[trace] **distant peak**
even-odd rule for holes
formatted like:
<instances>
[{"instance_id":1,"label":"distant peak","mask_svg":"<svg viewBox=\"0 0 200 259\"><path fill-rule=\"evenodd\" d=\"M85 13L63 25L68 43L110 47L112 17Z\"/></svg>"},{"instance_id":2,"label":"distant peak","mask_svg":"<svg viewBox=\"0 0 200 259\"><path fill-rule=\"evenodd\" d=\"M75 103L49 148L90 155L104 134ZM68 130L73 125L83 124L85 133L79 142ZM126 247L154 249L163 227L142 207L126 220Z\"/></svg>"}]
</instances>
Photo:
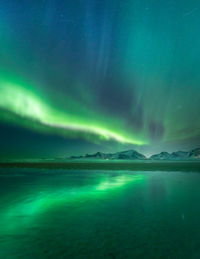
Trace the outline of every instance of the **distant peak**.
<instances>
[{"instance_id":1,"label":"distant peak","mask_svg":"<svg viewBox=\"0 0 200 259\"><path fill-rule=\"evenodd\" d=\"M133 149L128 149L130 150L125 150L120 152L112 153L104 153L99 151L93 154L87 154L83 156L72 156L71 159L93 159L112 160L147 160L147 159L144 155ZM197 148L190 151L178 151L170 153L165 151L160 152L159 154L155 154L150 157L149 160L193 160L200 159L200 148Z\"/></svg>"},{"instance_id":2,"label":"distant peak","mask_svg":"<svg viewBox=\"0 0 200 259\"><path fill-rule=\"evenodd\" d=\"M127 150L119 152L113 153L104 153L99 151L93 154L86 154L85 156L75 157L75 158L83 158L98 159L113 160L117 159L132 160L142 160L146 159L146 157L138 152L132 149L131 150ZM74 157L70 157L73 158L74 158Z\"/></svg>"}]
</instances>

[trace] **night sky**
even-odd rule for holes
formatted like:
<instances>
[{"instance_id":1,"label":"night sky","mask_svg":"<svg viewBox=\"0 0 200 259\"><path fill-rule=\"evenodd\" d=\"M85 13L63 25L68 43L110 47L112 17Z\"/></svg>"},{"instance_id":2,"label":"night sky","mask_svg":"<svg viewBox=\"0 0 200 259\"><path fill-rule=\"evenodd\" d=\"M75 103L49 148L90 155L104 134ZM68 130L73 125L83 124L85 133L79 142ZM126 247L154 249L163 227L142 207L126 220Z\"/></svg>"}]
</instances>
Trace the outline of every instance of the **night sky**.
<instances>
[{"instance_id":1,"label":"night sky","mask_svg":"<svg viewBox=\"0 0 200 259\"><path fill-rule=\"evenodd\" d=\"M200 1L176 0L52 0L29 1L25 0L18 1L7 0L0 3L0 156L5 158L52 157L63 157L99 151L112 152L133 148L147 155L165 150L166 151L186 150L200 146Z\"/></svg>"}]
</instances>

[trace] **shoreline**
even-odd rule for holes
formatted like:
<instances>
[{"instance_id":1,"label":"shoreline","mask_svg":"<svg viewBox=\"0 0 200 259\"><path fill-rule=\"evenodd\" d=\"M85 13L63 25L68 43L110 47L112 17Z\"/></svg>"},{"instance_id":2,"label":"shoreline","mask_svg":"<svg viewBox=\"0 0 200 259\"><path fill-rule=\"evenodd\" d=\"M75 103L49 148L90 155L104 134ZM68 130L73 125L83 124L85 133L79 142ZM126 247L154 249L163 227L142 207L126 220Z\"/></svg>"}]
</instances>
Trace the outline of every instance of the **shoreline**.
<instances>
[{"instance_id":1,"label":"shoreline","mask_svg":"<svg viewBox=\"0 0 200 259\"><path fill-rule=\"evenodd\" d=\"M55 169L78 170L118 170L139 171L189 171L193 172L195 171L200 172L200 161L93 161L87 162L89 161L65 162L48 162L0 162L0 168L30 168L35 169L33 168L40 169Z\"/></svg>"}]
</instances>

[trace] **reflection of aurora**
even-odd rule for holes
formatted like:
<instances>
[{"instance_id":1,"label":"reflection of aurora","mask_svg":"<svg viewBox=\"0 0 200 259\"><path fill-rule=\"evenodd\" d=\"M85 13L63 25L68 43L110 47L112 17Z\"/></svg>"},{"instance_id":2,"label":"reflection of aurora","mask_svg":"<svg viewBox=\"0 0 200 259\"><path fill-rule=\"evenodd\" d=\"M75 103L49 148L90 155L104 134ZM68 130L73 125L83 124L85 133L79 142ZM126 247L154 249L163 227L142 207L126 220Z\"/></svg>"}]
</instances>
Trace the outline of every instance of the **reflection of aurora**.
<instances>
[{"instance_id":1,"label":"reflection of aurora","mask_svg":"<svg viewBox=\"0 0 200 259\"><path fill-rule=\"evenodd\" d=\"M76 188L65 188L61 189L60 187L56 190L48 190L44 192L39 191L39 193L33 194L32 193L33 199L26 199L21 202L18 202L14 205L8 207L2 212L2 216L0 218L1 226L1 230L7 233L11 233L16 230L20 228L20 232L24 228L28 227L30 223L32 223L36 217L50 210L63 205L74 205L72 204L79 201L79 200L100 198L107 194L111 191L118 190L129 183L138 183L145 177L142 175L119 175L121 176L112 177L103 181L96 185Z\"/></svg>"}]
</instances>

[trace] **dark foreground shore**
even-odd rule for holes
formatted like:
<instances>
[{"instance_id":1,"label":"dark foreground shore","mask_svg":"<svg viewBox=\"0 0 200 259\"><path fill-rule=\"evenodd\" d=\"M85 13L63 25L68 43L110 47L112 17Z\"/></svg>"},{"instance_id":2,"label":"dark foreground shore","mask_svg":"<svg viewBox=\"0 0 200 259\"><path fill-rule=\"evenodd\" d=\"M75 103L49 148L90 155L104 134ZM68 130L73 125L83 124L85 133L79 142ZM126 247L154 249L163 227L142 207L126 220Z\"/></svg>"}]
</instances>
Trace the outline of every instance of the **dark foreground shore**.
<instances>
[{"instance_id":1,"label":"dark foreground shore","mask_svg":"<svg viewBox=\"0 0 200 259\"><path fill-rule=\"evenodd\" d=\"M114 161L110 162L106 161L104 162L100 161L82 162L77 162L12 162L0 163L0 168L29 168L60 169L75 170L79 169L88 170L120 170L143 171L193 171L200 172L200 161L177 161L157 162L147 161L143 162L139 161Z\"/></svg>"}]
</instances>

